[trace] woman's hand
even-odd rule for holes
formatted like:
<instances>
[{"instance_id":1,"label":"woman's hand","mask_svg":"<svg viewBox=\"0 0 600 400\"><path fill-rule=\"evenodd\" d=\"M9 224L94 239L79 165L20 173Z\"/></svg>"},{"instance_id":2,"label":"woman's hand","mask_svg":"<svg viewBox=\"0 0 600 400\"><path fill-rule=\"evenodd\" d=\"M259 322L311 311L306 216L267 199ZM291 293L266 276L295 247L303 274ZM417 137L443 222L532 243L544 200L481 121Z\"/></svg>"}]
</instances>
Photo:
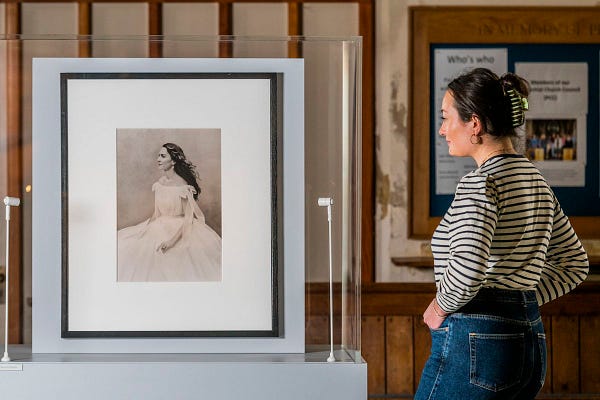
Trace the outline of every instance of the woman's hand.
<instances>
[{"instance_id":1,"label":"woman's hand","mask_svg":"<svg viewBox=\"0 0 600 400\"><path fill-rule=\"evenodd\" d=\"M434 298L425 311L423 315L423 319L426 325L431 329L435 329L439 328L447 316L448 314L441 309L437 303L435 296Z\"/></svg>"},{"instance_id":2,"label":"woman's hand","mask_svg":"<svg viewBox=\"0 0 600 400\"><path fill-rule=\"evenodd\" d=\"M178 237L174 237L174 238L164 241L157 246L156 251L160 251L160 252L164 253L170 249L170 248L174 247L177 242L179 238Z\"/></svg>"}]
</instances>

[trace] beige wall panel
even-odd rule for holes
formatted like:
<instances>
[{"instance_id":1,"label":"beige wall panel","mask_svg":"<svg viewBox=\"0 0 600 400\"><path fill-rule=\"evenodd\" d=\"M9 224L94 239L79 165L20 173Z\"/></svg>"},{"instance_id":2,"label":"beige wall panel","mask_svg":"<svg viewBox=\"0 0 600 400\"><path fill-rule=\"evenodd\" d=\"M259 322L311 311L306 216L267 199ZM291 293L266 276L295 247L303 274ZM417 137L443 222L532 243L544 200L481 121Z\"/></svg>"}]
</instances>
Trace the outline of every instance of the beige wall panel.
<instances>
[{"instance_id":1,"label":"beige wall panel","mask_svg":"<svg viewBox=\"0 0 600 400\"><path fill-rule=\"evenodd\" d=\"M286 3L233 3L233 34L237 36L260 36L279 37L288 35L288 7ZM235 57L287 57L287 42L274 41L256 41L252 42L237 42L234 46L233 53Z\"/></svg>"},{"instance_id":2,"label":"beige wall panel","mask_svg":"<svg viewBox=\"0 0 600 400\"><path fill-rule=\"evenodd\" d=\"M78 8L77 3L21 3L21 15L22 33L27 34L76 34L78 30L78 16L77 12Z\"/></svg>"},{"instance_id":3,"label":"beige wall panel","mask_svg":"<svg viewBox=\"0 0 600 400\"><path fill-rule=\"evenodd\" d=\"M311 281L328 281L328 234L325 215L315 202L318 197L333 197L335 202L333 210L333 252L334 278L339 281L340 277L339 265L343 262L338 256L343 252L340 243L342 236L342 201L341 173L342 157L342 81L343 46L338 42L309 41L303 45L303 54L305 58L305 76L307 80L305 106L306 117L305 142L306 159L305 168L307 216L306 214L307 279ZM354 4L322 4L306 3L303 8L304 33L308 36L329 36L338 37L358 35L358 6Z\"/></svg>"},{"instance_id":4,"label":"beige wall panel","mask_svg":"<svg viewBox=\"0 0 600 400\"><path fill-rule=\"evenodd\" d=\"M163 35L168 36L172 35L203 36L207 38L190 41L185 40L173 41L166 40L163 44L163 57L218 57L218 42L214 39L209 37L217 37L219 30L219 12L217 3L164 3L162 17L163 21Z\"/></svg>"},{"instance_id":5,"label":"beige wall panel","mask_svg":"<svg viewBox=\"0 0 600 400\"><path fill-rule=\"evenodd\" d=\"M22 157L24 186L31 184L32 180L31 133L32 126L31 91L32 61L33 57L76 57L78 48L76 41L54 40L28 40L23 42L22 51L23 84L22 89L22 109L23 113L22 128L22 138L23 148ZM78 8L77 3L22 3L21 8L21 26L23 34L43 35L48 34L78 34ZM32 221L31 206L31 192L23 192L22 206L23 262L23 338L25 343L31 343L31 300L32 293L31 230Z\"/></svg>"},{"instance_id":6,"label":"beige wall panel","mask_svg":"<svg viewBox=\"0 0 600 400\"><path fill-rule=\"evenodd\" d=\"M148 35L149 28L148 8L148 4L140 3L95 3L92 7L92 34L100 36L115 36ZM126 40L98 41L93 43L92 53L94 57L147 57L149 52L149 45L147 40L137 39Z\"/></svg>"},{"instance_id":7,"label":"beige wall panel","mask_svg":"<svg viewBox=\"0 0 600 400\"><path fill-rule=\"evenodd\" d=\"M357 3L305 3L303 7L303 33L307 36L351 36L358 35L359 29L359 7Z\"/></svg>"},{"instance_id":8,"label":"beige wall panel","mask_svg":"<svg viewBox=\"0 0 600 400\"><path fill-rule=\"evenodd\" d=\"M5 34L5 3L0 3L0 34Z\"/></svg>"}]
</instances>

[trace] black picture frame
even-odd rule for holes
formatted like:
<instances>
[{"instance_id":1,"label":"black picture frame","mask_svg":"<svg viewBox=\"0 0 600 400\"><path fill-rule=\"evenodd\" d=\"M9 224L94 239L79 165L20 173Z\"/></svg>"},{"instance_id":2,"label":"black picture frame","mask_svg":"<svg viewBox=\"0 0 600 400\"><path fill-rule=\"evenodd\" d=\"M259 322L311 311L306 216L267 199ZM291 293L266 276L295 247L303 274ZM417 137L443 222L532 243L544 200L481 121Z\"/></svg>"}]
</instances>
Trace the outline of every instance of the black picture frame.
<instances>
[{"instance_id":1,"label":"black picture frame","mask_svg":"<svg viewBox=\"0 0 600 400\"><path fill-rule=\"evenodd\" d=\"M284 336L283 300L284 296L283 277L283 153L283 74L270 72L258 73L225 73L221 72L211 73L164 73L142 72L136 73L104 72L60 73L61 123L61 141L62 240L62 263L61 338L113 338L184 337L218 337L233 338L238 337L275 338ZM271 219L268 223L270 231L269 241L271 250L270 259L270 326L266 329L127 329L78 329L71 324L71 310L74 302L71 274L76 265L71 265L70 250L81 243L74 243L70 236L71 224L70 217L75 207L72 203L71 169L77 168L74 157L70 157L70 135L77 134L72 128L70 101L70 82L92 80L98 82L115 82L115 80L133 80L139 83L162 81L166 82L208 80L216 82L224 80L231 81L259 80L269 82L269 139L270 211ZM243 199L243 194L239 192L239 198Z\"/></svg>"}]
</instances>

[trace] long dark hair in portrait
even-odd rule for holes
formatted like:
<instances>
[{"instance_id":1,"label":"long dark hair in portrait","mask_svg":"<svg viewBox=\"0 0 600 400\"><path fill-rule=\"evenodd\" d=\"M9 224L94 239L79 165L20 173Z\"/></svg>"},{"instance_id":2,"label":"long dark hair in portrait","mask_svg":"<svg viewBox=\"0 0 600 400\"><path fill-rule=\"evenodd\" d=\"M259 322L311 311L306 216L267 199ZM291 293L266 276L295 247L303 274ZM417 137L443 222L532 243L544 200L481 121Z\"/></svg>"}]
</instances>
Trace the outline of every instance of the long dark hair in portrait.
<instances>
[{"instance_id":1,"label":"long dark hair in portrait","mask_svg":"<svg viewBox=\"0 0 600 400\"><path fill-rule=\"evenodd\" d=\"M187 159L181 147L173 143L166 143L161 146L166 149L174 163L174 171L190 185L195 188L194 199L197 200L201 190L197 182L198 176L195 165Z\"/></svg>"}]
</instances>

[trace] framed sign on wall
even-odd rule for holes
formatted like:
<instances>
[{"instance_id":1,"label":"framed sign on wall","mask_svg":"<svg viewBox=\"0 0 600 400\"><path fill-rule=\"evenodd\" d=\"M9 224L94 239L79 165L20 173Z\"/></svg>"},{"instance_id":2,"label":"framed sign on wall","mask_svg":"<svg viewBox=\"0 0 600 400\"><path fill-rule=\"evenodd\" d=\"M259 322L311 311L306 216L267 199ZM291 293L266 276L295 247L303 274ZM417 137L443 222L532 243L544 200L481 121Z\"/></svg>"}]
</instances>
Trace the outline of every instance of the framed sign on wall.
<instances>
[{"instance_id":1,"label":"framed sign on wall","mask_svg":"<svg viewBox=\"0 0 600 400\"><path fill-rule=\"evenodd\" d=\"M531 82L530 108L520 139L520 150L537 165L551 185L579 236L583 238L600 237L597 226L600 222L600 204L598 136L600 110L599 99L600 30L597 23L600 13L597 8L545 8L542 14L534 7L492 7L484 9L468 7L413 7L411 11L412 48L410 101L411 163L411 189L410 236L417 238L430 238L441 217L450 204L456 183L464 175L477 167L471 160L450 157L438 135L440 102L448 82L463 71L477 67L486 67L497 73L516 72Z\"/></svg>"}]
</instances>

